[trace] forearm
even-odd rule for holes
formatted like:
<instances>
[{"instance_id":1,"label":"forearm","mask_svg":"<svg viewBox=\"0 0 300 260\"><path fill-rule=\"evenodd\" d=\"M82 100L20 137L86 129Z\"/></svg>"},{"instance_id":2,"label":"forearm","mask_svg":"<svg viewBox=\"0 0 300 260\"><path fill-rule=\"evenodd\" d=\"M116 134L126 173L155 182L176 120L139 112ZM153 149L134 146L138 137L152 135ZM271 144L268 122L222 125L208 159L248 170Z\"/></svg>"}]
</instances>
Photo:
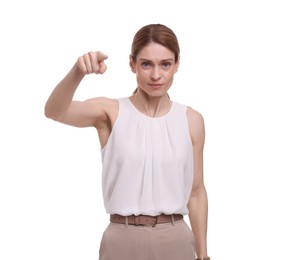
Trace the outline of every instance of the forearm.
<instances>
[{"instance_id":1,"label":"forearm","mask_svg":"<svg viewBox=\"0 0 300 260\"><path fill-rule=\"evenodd\" d=\"M45 116L52 119L57 120L67 109L72 101L75 92L84 75L80 70L76 64L75 64L70 71L64 78L55 88L48 99L45 106Z\"/></svg>"},{"instance_id":2,"label":"forearm","mask_svg":"<svg viewBox=\"0 0 300 260\"><path fill-rule=\"evenodd\" d=\"M191 225L192 230L194 234L196 245L196 252L198 257L207 257L208 253L207 252L207 230L208 208L208 202L207 195L205 187L203 187L193 192L191 196L188 207L189 207L189 218Z\"/></svg>"}]
</instances>

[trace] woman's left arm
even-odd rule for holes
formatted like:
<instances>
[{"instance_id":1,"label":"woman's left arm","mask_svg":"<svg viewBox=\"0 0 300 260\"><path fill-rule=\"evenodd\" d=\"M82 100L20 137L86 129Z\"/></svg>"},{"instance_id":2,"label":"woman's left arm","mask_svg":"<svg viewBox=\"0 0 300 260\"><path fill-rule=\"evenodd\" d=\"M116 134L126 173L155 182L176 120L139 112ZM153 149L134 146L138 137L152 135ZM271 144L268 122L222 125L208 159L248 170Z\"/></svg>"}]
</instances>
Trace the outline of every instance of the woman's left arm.
<instances>
[{"instance_id":1,"label":"woman's left arm","mask_svg":"<svg viewBox=\"0 0 300 260\"><path fill-rule=\"evenodd\" d=\"M194 164L194 178L192 190L188 204L189 214L189 218L192 230L194 234L196 245L196 249L197 257L199 258L208 256L207 251L207 231L208 209L208 202L206 189L204 184L203 171L203 153L205 138L205 130L204 121L202 115L198 112L188 107L187 116L189 124L189 128L192 142L193 146Z\"/></svg>"}]
</instances>

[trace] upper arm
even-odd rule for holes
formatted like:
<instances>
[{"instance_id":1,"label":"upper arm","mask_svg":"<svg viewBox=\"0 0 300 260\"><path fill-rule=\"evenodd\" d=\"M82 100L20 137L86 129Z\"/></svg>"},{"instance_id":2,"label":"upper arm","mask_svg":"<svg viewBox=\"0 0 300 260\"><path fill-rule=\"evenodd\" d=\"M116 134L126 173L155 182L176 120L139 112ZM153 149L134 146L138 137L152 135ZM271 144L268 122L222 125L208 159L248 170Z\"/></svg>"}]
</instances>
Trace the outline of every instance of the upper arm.
<instances>
[{"instance_id":1,"label":"upper arm","mask_svg":"<svg viewBox=\"0 0 300 260\"><path fill-rule=\"evenodd\" d=\"M115 100L101 97L94 98L83 101L72 101L65 113L58 119L59 122L73 126L78 127L88 127L92 126L96 127L104 123L108 123L110 118L110 113L116 109L119 103Z\"/></svg>"},{"instance_id":2,"label":"upper arm","mask_svg":"<svg viewBox=\"0 0 300 260\"><path fill-rule=\"evenodd\" d=\"M187 110L187 116L189 125L189 129L193 147L194 165L194 176L193 187L192 192L204 186L203 175L203 153L205 138L205 129L203 116L198 112L189 107Z\"/></svg>"}]
</instances>

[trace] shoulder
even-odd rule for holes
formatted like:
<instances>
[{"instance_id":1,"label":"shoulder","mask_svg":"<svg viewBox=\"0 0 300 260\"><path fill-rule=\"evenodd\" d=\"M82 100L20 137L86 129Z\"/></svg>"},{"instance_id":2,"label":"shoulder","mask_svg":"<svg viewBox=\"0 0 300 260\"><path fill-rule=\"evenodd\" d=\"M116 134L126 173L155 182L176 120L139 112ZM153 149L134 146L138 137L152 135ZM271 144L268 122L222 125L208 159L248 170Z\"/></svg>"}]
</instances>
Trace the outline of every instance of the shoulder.
<instances>
[{"instance_id":1,"label":"shoulder","mask_svg":"<svg viewBox=\"0 0 300 260\"><path fill-rule=\"evenodd\" d=\"M174 101L173 102L177 104L178 107L182 107L180 108L185 111L189 125L189 126L194 127L192 126L200 127L200 128L204 126L204 119L201 113L190 106Z\"/></svg>"},{"instance_id":2,"label":"shoulder","mask_svg":"<svg viewBox=\"0 0 300 260\"><path fill-rule=\"evenodd\" d=\"M187 106L187 111L186 111L189 128L191 137L193 143L204 142L205 134L204 118L200 112L196 110L191 107Z\"/></svg>"},{"instance_id":3,"label":"shoulder","mask_svg":"<svg viewBox=\"0 0 300 260\"><path fill-rule=\"evenodd\" d=\"M203 125L204 123L204 119L201 113L198 111L189 106L187 106L187 112L186 110L188 120L189 122L198 124Z\"/></svg>"}]
</instances>

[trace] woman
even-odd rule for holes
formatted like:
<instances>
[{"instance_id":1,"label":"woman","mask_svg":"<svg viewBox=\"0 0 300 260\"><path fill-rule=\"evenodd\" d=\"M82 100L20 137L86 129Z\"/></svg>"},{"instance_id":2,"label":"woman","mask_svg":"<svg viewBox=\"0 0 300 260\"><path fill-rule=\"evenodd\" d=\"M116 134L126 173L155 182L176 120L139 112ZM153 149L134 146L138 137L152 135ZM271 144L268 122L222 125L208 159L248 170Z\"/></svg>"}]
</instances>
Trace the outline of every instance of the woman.
<instances>
[{"instance_id":1,"label":"woman","mask_svg":"<svg viewBox=\"0 0 300 260\"><path fill-rule=\"evenodd\" d=\"M150 24L141 28L134 37L130 57L130 67L132 72L136 74L137 88L131 96L114 99L99 97L89 99L83 102L73 100L74 93L86 74L103 74L106 69L105 60L109 57L101 52L90 52L80 57L67 75L56 87L50 96L45 106L45 116L54 120L76 127L96 127L101 145L103 171L102 188L105 207L111 222L103 234L99 255L99 260L135 259L180 260L208 259L206 242L208 201L203 179L203 151L205 136L204 120L200 113L189 107L170 100L168 91L172 84L174 75L178 71L180 50L176 35L170 28L160 24ZM192 230L185 222L183 215L188 215Z\"/></svg>"}]
</instances>

